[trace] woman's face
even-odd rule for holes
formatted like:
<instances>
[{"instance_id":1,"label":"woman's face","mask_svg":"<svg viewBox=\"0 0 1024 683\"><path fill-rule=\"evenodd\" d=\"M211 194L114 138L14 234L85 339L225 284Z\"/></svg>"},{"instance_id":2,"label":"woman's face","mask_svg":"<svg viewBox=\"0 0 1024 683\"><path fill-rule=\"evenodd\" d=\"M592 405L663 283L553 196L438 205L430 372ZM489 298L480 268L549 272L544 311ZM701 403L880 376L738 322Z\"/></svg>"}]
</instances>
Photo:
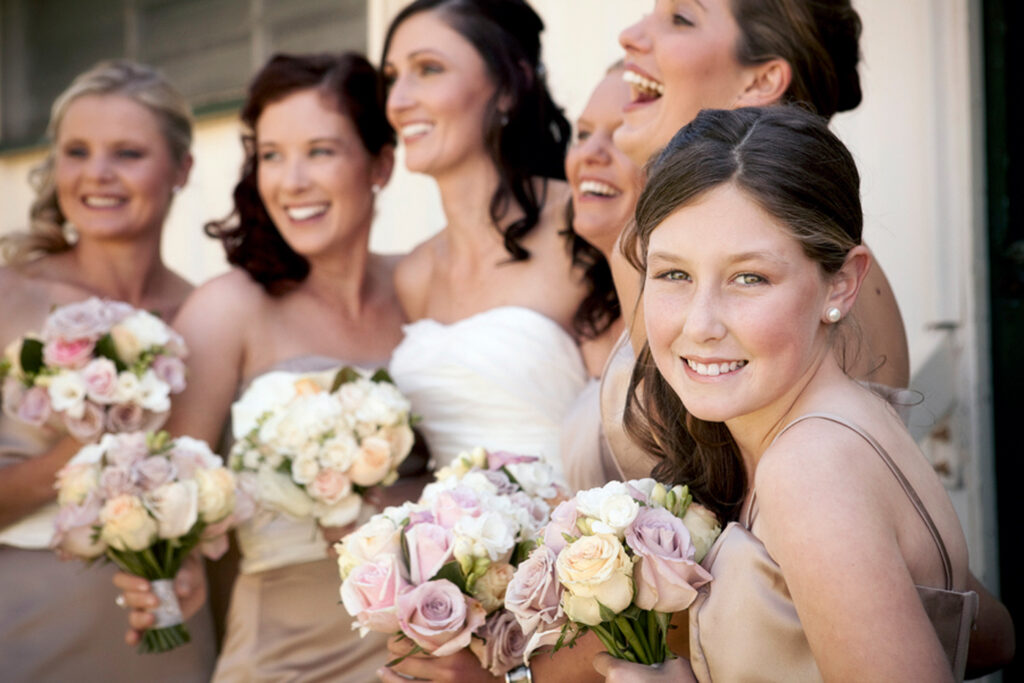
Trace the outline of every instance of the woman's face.
<instances>
[{"instance_id":1,"label":"woman's face","mask_svg":"<svg viewBox=\"0 0 1024 683\"><path fill-rule=\"evenodd\" d=\"M409 170L437 177L459 167L468 160L485 156L484 128L488 105L496 90L484 61L470 42L441 19L436 12L425 11L409 17L395 31L384 62L383 72L390 85L387 101L387 116L405 146L405 163Z\"/></svg>"},{"instance_id":2,"label":"woman's face","mask_svg":"<svg viewBox=\"0 0 1024 683\"><path fill-rule=\"evenodd\" d=\"M657 367L692 415L708 421L722 422L760 414L771 415L808 378L828 351L827 326L821 321L830 288L818 264L805 255L799 242L780 224L731 183L712 190L696 202L675 211L653 231L649 242L644 305L649 344Z\"/></svg>"},{"instance_id":3,"label":"woman's face","mask_svg":"<svg viewBox=\"0 0 1024 683\"><path fill-rule=\"evenodd\" d=\"M629 87L622 79L622 70L614 70L598 84L577 123L576 142L569 148L566 160L566 173L571 186L574 215L573 226L576 232L607 255L611 252L620 233L631 217L635 204L643 185L641 170L620 150L613 144L613 134L622 122L622 108L630 99Z\"/></svg>"},{"instance_id":4,"label":"woman's face","mask_svg":"<svg viewBox=\"0 0 1024 683\"><path fill-rule=\"evenodd\" d=\"M72 101L61 120L55 141L55 175L58 203L67 220L74 225L81 237L108 240L132 239L152 231L159 232L169 209L174 187L183 185L187 179L191 159L179 163L174 159L157 117L145 106L127 97L119 95L84 95Z\"/></svg>"},{"instance_id":5,"label":"woman's face","mask_svg":"<svg viewBox=\"0 0 1024 683\"><path fill-rule=\"evenodd\" d=\"M373 183L384 183L375 159L366 150L351 119L340 112L315 88L296 92L266 106L256 122L258 192L272 220L287 243L300 255L312 257L350 246L353 239L364 236L369 229L373 214Z\"/></svg>"},{"instance_id":6,"label":"woman's face","mask_svg":"<svg viewBox=\"0 0 1024 683\"><path fill-rule=\"evenodd\" d=\"M631 100L624 109L624 123L616 133L615 142L641 166L682 127L692 121L702 108L732 108L745 88L746 71L736 58L736 47L740 34L728 0L656 0L653 11L620 34L620 42L626 51L626 69L624 77L631 87Z\"/></svg>"}]
</instances>

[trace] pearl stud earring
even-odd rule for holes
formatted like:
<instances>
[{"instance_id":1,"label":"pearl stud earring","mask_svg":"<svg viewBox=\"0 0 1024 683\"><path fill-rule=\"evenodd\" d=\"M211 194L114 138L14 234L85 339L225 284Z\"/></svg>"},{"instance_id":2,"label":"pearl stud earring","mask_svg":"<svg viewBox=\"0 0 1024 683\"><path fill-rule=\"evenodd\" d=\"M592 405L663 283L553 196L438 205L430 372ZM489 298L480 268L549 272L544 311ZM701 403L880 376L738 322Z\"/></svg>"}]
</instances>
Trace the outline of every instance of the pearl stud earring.
<instances>
[{"instance_id":1,"label":"pearl stud earring","mask_svg":"<svg viewBox=\"0 0 1024 683\"><path fill-rule=\"evenodd\" d=\"M828 322L833 324L839 322L842 316L842 313L839 308L835 307L830 307L826 312L825 316Z\"/></svg>"}]
</instances>

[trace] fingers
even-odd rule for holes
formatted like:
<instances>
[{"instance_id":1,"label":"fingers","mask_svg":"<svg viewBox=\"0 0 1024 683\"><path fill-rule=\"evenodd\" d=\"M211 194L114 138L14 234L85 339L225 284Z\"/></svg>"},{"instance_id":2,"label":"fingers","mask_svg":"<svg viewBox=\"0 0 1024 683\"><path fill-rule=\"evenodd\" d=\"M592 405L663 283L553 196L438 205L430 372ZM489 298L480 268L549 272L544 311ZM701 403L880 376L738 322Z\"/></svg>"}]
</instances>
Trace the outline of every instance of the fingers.
<instances>
[{"instance_id":1,"label":"fingers","mask_svg":"<svg viewBox=\"0 0 1024 683\"><path fill-rule=\"evenodd\" d=\"M592 662L593 668L600 674L607 677L610 663L614 660L606 651L595 655Z\"/></svg>"},{"instance_id":2,"label":"fingers","mask_svg":"<svg viewBox=\"0 0 1024 683\"><path fill-rule=\"evenodd\" d=\"M145 592L150 590L150 584L146 579L130 574L123 572L116 572L113 577L112 581L115 586L122 591L130 591Z\"/></svg>"},{"instance_id":3,"label":"fingers","mask_svg":"<svg viewBox=\"0 0 1024 683\"><path fill-rule=\"evenodd\" d=\"M392 658L407 656L415 647L415 643L410 639L405 637L393 636L387 640L387 648Z\"/></svg>"},{"instance_id":4,"label":"fingers","mask_svg":"<svg viewBox=\"0 0 1024 683\"><path fill-rule=\"evenodd\" d=\"M378 678L384 683L408 683L409 679L399 675L390 669L385 667L378 670L377 673Z\"/></svg>"},{"instance_id":5,"label":"fingers","mask_svg":"<svg viewBox=\"0 0 1024 683\"><path fill-rule=\"evenodd\" d=\"M132 610L128 616L128 623L133 630L142 631L149 629L155 624L155 616L150 612L142 610Z\"/></svg>"}]
</instances>

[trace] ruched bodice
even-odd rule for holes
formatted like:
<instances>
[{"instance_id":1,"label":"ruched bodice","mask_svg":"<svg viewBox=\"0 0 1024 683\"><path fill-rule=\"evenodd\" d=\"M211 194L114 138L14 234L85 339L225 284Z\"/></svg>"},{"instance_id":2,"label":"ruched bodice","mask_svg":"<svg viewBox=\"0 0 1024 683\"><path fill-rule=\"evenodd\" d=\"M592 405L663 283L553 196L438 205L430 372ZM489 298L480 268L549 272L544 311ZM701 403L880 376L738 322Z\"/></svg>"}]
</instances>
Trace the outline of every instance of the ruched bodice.
<instances>
[{"instance_id":1,"label":"ruched bodice","mask_svg":"<svg viewBox=\"0 0 1024 683\"><path fill-rule=\"evenodd\" d=\"M450 463L462 450L479 447L543 456L560 472L560 442L563 417L588 380L580 350L572 337L553 320L535 311L522 307L508 306L491 309L447 325L427 318L405 326L405 337L393 354L390 369L397 386L411 401L413 412L423 418L417 429L423 433L437 467Z\"/></svg>"}]
</instances>

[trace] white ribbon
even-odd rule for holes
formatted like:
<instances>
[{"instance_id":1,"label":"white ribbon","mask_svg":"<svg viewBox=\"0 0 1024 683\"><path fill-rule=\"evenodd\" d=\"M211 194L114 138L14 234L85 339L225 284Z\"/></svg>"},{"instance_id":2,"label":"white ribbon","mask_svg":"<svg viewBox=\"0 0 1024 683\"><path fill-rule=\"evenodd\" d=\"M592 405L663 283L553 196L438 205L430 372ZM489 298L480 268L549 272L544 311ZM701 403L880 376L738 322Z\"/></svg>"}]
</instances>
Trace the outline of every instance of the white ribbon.
<instances>
[{"instance_id":1,"label":"white ribbon","mask_svg":"<svg viewBox=\"0 0 1024 683\"><path fill-rule=\"evenodd\" d=\"M152 628L157 629L178 625L182 623L183 619L179 603L174 590L174 581L170 579L150 581L153 594L160 600L160 604L151 611L156 619Z\"/></svg>"}]
</instances>

